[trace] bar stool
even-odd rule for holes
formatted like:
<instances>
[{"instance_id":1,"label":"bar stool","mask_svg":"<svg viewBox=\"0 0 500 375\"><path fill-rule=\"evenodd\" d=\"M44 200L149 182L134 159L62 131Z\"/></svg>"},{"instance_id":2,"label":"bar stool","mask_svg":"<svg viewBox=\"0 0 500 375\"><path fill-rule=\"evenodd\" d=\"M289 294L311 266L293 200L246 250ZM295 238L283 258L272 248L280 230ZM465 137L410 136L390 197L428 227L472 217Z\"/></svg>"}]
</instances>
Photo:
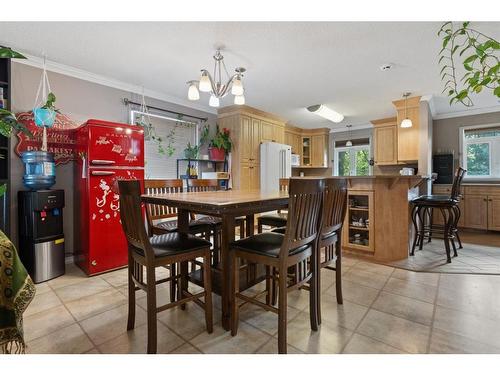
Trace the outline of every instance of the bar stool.
<instances>
[{"instance_id":1,"label":"bar stool","mask_svg":"<svg viewBox=\"0 0 500 375\"><path fill-rule=\"evenodd\" d=\"M278 212L262 215L258 219L258 233L262 233L263 229L263 225L274 227L282 227L286 226L287 216L287 212L276 211ZM289 183L289 178L279 178L279 187L280 191L288 191Z\"/></svg>"},{"instance_id":2,"label":"bar stool","mask_svg":"<svg viewBox=\"0 0 500 375\"><path fill-rule=\"evenodd\" d=\"M447 258L447 263L451 263L451 256L450 241L453 248L455 258L458 255L456 245L453 239L457 238L460 249L462 246L458 232L458 223L461 213L458 204L460 201L460 187L464 176L467 171L460 167L456 171L450 196L442 195L425 195L417 197L410 202L413 204L412 213L412 221L414 225L415 233L410 255L413 256L417 245L419 246L419 250L422 250L424 239L430 240L441 235L444 241ZM444 225L433 224L432 217L434 209L438 209L443 217Z\"/></svg>"},{"instance_id":3,"label":"bar stool","mask_svg":"<svg viewBox=\"0 0 500 375\"><path fill-rule=\"evenodd\" d=\"M145 230L140 197L141 191L140 182L135 180L122 180L118 182L120 197L120 216L122 225L128 244L128 316L127 331L135 328L135 292L140 289L144 290L147 295L147 325L148 335L147 353L157 353L157 313L192 301L204 308L206 328L209 334L213 331L212 298L211 291L210 242L192 235L175 232L154 236L149 238ZM156 285L163 282L178 283L179 275L173 274L166 278L157 281L155 275L156 268L168 266L176 263L194 260L200 257L204 259L203 268L203 275L204 291L192 294L186 290L180 291L178 300L162 306L157 306L156 295ZM143 273L144 266L146 270L146 282ZM204 296L204 301L200 300Z\"/></svg>"}]
</instances>

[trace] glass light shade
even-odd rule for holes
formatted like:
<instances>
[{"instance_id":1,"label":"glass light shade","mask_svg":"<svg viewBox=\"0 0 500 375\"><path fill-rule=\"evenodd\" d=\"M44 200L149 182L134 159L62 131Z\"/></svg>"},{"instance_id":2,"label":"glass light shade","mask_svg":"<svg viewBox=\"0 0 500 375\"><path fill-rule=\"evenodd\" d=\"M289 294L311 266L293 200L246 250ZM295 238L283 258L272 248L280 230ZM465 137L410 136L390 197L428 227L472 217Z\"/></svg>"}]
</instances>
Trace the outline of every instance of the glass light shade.
<instances>
[{"instance_id":1,"label":"glass light shade","mask_svg":"<svg viewBox=\"0 0 500 375\"><path fill-rule=\"evenodd\" d=\"M199 91L204 92L210 92L212 89L210 80L207 72L203 72L199 82Z\"/></svg>"},{"instance_id":2,"label":"glass light shade","mask_svg":"<svg viewBox=\"0 0 500 375\"><path fill-rule=\"evenodd\" d=\"M245 97L242 95L236 95L234 98L234 104L239 105L244 105L245 103Z\"/></svg>"},{"instance_id":3,"label":"glass light shade","mask_svg":"<svg viewBox=\"0 0 500 375\"><path fill-rule=\"evenodd\" d=\"M314 113L333 122L338 123L344 120L344 115L341 114L323 105L314 105L316 106L311 106L307 108L309 111Z\"/></svg>"},{"instance_id":4,"label":"glass light shade","mask_svg":"<svg viewBox=\"0 0 500 375\"><path fill-rule=\"evenodd\" d=\"M400 128L408 128L412 127L412 121L409 119L407 118L402 121L400 126L402 127Z\"/></svg>"},{"instance_id":5,"label":"glass light shade","mask_svg":"<svg viewBox=\"0 0 500 375\"><path fill-rule=\"evenodd\" d=\"M353 145L351 140L349 140L347 141L345 146L347 147L351 147Z\"/></svg>"},{"instance_id":6,"label":"glass light shade","mask_svg":"<svg viewBox=\"0 0 500 375\"><path fill-rule=\"evenodd\" d=\"M188 99L193 101L201 99L200 98L200 96L199 91L195 84L191 84L189 85L188 94Z\"/></svg>"},{"instance_id":7,"label":"glass light shade","mask_svg":"<svg viewBox=\"0 0 500 375\"><path fill-rule=\"evenodd\" d=\"M213 95L211 95L209 101L209 106L214 107L219 107L220 105L220 103L219 98L218 98Z\"/></svg>"},{"instance_id":8,"label":"glass light shade","mask_svg":"<svg viewBox=\"0 0 500 375\"><path fill-rule=\"evenodd\" d=\"M233 80L231 92L233 95L242 96L244 91L242 82L240 78L238 77Z\"/></svg>"}]
</instances>

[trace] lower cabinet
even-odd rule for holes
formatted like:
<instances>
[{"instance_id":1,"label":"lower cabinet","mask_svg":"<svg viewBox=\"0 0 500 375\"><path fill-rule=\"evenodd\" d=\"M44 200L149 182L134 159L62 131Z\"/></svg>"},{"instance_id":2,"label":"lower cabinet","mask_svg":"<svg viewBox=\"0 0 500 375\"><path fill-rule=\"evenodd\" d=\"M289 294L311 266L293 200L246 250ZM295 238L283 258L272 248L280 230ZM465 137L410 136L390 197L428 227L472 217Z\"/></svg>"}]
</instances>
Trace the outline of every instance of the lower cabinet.
<instances>
[{"instance_id":1,"label":"lower cabinet","mask_svg":"<svg viewBox=\"0 0 500 375\"><path fill-rule=\"evenodd\" d=\"M465 213L465 227L475 229L488 229L488 201L486 196L476 195L467 195L464 197Z\"/></svg>"},{"instance_id":2,"label":"lower cabinet","mask_svg":"<svg viewBox=\"0 0 500 375\"><path fill-rule=\"evenodd\" d=\"M241 163L240 170L240 190L256 190L260 189L260 166L255 163Z\"/></svg>"},{"instance_id":3,"label":"lower cabinet","mask_svg":"<svg viewBox=\"0 0 500 375\"><path fill-rule=\"evenodd\" d=\"M498 196L490 197L492 196L488 197L488 228L489 230L500 231L500 196Z\"/></svg>"}]
</instances>

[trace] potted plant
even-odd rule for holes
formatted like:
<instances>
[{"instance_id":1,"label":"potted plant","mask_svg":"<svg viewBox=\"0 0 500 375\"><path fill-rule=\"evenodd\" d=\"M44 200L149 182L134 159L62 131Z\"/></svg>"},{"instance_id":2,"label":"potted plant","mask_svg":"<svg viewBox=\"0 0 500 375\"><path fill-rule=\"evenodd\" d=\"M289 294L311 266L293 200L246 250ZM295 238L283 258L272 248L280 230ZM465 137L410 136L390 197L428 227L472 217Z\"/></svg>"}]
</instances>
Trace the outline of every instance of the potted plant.
<instances>
[{"instance_id":1,"label":"potted plant","mask_svg":"<svg viewBox=\"0 0 500 375\"><path fill-rule=\"evenodd\" d=\"M210 160L224 160L227 152L228 154L231 150L232 146L232 142L230 137L230 133L229 129L225 128L224 127L221 132L218 124L216 133L214 137L210 143L209 150Z\"/></svg>"},{"instance_id":2,"label":"potted plant","mask_svg":"<svg viewBox=\"0 0 500 375\"><path fill-rule=\"evenodd\" d=\"M41 107L33 109L34 120L36 125L39 126L52 127L57 113L60 113L58 109L55 106L56 97L52 92L48 92L46 103Z\"/></svg>"},{"instance_id":3,"label":"potted plant","mask_svg":"<svg viewBox=\"0 0 500 375\"><path fill-rule=\"evenodd\" d=\"M184 155L186 159L198 159L199 157L199 146L193 145L192 146L190 142L189 141L185 149L184 150Z\"/></svg>"}]
</instances>

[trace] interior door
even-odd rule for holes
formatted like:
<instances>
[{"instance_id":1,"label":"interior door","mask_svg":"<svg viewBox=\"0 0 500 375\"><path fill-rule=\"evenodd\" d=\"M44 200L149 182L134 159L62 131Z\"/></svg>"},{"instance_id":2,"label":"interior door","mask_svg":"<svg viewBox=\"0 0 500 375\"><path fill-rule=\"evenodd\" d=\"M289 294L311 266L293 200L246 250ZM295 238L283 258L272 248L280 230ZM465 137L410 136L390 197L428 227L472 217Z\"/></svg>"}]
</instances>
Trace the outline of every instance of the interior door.
<instances>
[{"instance_id":1,"label":"interior door","mask_svg":"<svg viewBox=\"0 0 500 375\"><path fill-rule=\"evenodd\" d=\"M93 274L102 272L127 265L127 243L121 226L118 187L117 180L144 180L144 171L140 169L93 169L89 173L89 258L89 273Z\"/></svg>"}]
</instances>

